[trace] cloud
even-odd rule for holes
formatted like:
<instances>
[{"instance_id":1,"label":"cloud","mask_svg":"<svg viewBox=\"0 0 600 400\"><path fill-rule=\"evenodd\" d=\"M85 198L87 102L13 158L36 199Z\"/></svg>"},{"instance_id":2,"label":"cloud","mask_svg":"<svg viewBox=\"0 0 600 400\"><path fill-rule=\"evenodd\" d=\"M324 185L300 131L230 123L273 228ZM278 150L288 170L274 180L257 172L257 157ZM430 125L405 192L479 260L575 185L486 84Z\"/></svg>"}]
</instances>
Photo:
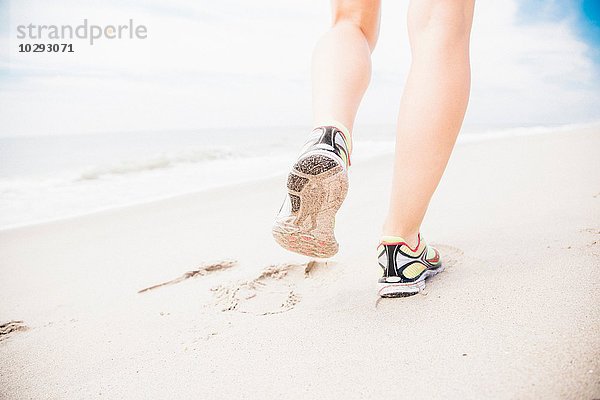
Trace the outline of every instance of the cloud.
<instances>
[{"instance_id":1,"label":"cloud","mask_svg":"<svg viewBox=\"0 0 600 400\"><path fill-rule=\"evenodd\" d=\"M546 18L526 22L519 18L517 2L496 2L478 8L473 32L472 57L474 79L470 118L483 124L487 120L516 121L525 124L548 123L564 123L594 120L600 118L595 106L600 99L598 95L599 81L593 61L589 56L589 45L577 36L570 19Z\"/></svg>"}]
</instances>

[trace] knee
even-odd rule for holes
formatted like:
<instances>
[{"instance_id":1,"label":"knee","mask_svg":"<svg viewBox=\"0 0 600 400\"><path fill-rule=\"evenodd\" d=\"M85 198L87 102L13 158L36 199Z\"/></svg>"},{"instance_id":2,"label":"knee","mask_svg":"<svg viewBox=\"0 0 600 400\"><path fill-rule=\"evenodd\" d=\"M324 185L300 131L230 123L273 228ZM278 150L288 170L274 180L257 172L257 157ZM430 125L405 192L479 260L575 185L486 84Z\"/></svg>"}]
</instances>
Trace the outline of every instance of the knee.
<instances>
[{"instance_id":1,"label":"knee","mask_svg":"<svg viewBox=\"0 0 600 400\"><path fill-rule=\"evenodd\" d=\"M379 31L380 5L380 0L332 0L333 14L333 24L334 26L340 23L350 23L356 26L361 30L368 42L372 51L377 43Z\"/></svg>"},{"instance_id":2,"label":"knee","mask_svg":"<svg viewBox=\"0 0 600 400\"><path fill-rule=\"evenodd\" d=\"M412 0L409 10L408 17L408 28L411 39L417 39L421 35L434 35L446 42L451 42L468 40L470 34L473 16L474 4L474 0Z\"/></svg>"}]
</instances>

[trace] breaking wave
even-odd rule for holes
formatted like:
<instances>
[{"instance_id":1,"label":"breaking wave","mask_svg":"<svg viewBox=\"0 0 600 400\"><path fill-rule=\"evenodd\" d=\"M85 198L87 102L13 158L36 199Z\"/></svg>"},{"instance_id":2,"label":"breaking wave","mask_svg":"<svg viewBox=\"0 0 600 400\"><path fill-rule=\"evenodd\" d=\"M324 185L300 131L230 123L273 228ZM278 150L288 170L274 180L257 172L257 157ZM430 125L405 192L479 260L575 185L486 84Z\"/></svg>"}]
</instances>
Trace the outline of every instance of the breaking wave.
<instances>
[{"instance_id":1,"label":"breaking wave","mask_svg":"<svg viewBox=\"0 0 600 400\"><path fill-rule=\"evenodd\" d=\"M215 146L204 148L178 152L174 153L164 153L153 157L132 161L124 161L106 166L97 166L88 168L81 172L76 180L96 180L107 176L132 174L142 172L170 168L177 165L186 164L192 164L218 160L230 159L236 157L236 155L231 148L224 146Z\"/></svg>"}]
</instances>

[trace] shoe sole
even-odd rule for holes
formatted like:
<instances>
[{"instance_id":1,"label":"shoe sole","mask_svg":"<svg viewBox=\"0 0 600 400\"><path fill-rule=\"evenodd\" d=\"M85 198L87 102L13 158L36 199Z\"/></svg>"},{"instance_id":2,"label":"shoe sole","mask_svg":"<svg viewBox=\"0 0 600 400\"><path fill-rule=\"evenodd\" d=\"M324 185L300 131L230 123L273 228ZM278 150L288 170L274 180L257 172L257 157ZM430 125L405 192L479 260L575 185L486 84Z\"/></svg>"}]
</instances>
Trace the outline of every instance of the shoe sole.
<instances>
[{"instance_id":1,"label":"shoe sole","mask_svg":"<svg viewBox=\"0 0 600 400\"><path fill-rule=\"evenodd\" d=\"M334 234L335 216L347 194L348 188L348 176L341 159L327 151L314 151L299 159L292 168L292 172L288 175L287 187L292 205L292 216L277 218L273 227L272 233L277 243L286 249L303 255L320 258L329 258L338 252L339 246Z\"/></svg>"},{"instance_id":2,"label":"shoe sole","mask_svg":"<svg viewBox=\"0 0 600 400\"><path fill-rule=\"evenodd\" d=\"M416 281L407 283L378 283L378 292L380 297L385 298L389 298L408 297L417 294L423 290L426 285L425 280L430 277L444 271L445 267L443 264L439 268L426 270Z\"/></svg>"}]
</instances>

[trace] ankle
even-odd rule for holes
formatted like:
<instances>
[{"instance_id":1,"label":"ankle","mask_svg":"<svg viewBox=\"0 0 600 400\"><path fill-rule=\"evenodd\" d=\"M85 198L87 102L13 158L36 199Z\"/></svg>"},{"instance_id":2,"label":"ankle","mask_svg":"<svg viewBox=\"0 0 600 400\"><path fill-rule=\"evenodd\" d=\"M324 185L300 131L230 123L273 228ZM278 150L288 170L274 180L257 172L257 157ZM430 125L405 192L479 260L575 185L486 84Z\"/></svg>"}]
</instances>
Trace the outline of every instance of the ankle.
<instances>
[{"instance_id":1,"label":"ankle","mask_svg":"<svg viewBox=\"0 0 600 400\"><path fill-rule=\"evenodd\" d=\"M385 224L382 231L382 236L386 236L400 238L410 247L414 248L418 246L420 241L419 234L419 229L403 229L396 227L389 227Z\"/></svg>"}]
</instances>

